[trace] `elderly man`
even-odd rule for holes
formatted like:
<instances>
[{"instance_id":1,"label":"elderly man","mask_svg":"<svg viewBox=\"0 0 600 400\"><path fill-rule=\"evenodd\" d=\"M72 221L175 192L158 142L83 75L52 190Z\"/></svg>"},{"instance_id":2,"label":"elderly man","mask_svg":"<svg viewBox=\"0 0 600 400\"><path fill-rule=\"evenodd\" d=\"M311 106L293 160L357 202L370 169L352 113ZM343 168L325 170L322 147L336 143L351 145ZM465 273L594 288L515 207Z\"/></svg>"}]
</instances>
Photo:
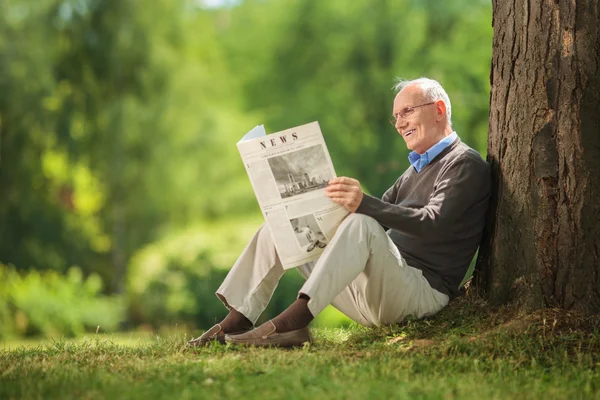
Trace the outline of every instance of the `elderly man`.
<instances>
[{"instance_id":1,"label":"elderly man","mask_svg":"<svg viewBox=\"0 0 600 400\"><path fill-rule=\"evenodd\" d=\"M450 100L439 82L425 78L399 82L393 106L393 124L411 151L409 158L411 165L381 199L364 194L357 180L345 177L332 179L326 189L327 196L350 212L317 262L300 266L299 271L308 279L300 290L297 300L278 316L256 328L254 324L267 305L284 271L280 263L267 227L263 225L245 249L216 294L230 311L224 320L190 342L193 347L215 341L260 346L298 346L312 341L308 325L329 303L358 323L369 326L398 323L410 314L418 318L438 313L459 291L459 287L480 242L490 195L490 172L488 164L472 149L462 142L452 128Z\"/></svg>"}]
</instances>

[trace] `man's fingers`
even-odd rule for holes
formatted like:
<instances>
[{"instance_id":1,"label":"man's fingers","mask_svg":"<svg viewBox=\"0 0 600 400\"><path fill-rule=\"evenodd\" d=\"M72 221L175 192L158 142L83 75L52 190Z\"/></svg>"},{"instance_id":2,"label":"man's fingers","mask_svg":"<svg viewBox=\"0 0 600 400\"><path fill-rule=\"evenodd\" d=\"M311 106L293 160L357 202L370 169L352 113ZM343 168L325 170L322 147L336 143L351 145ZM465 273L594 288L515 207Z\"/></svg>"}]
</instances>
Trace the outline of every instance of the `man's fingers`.
<instances>
[{"instance_id":1,"label":"man's fingers","mask_svg":"<svg viewBox=\"0 0 600 400\"><path fill-rule=\"evenodd\" d=\"M329 185L336 184L345 184L355 186L359 186L359 182L355 179L347 177L335 177L337 178L333 178L329 181Z\"/></svg>"},{"instance_id":2,"label":"man's fingers","mask_svg":"<svg viewBox=\"0 0 600 400\"><path fill-rule=\"evenodd\" d=\"M340 183L344 182L343 181L343 177L335 177L328 181L329 185Z\"/></svg>"},{"instance_id":3,"label":"man's fingers","mask_svg":"<svg viewBox=\"0 0 600 400\"><path fill-rule=\"evenodd\" d=\"M327 195L329 198L334 199L348 199L351 197L346 195L345 196L344 192L340 192L336 193L331 193Z\"/></svg>"},{"instance_id":4,"label":"man's fingers","mask_svg":"<svg viewBox=\"0 0 600 400\"><path fill-rule=\"evenodd\" d=\"M334 178L328 182L325 193L331 200L340 205L351 212L355 212L362 201L363 195L359 182L353 178L343 177L337 177L339 178Z\"/></svg>"},{"instance_id":5,"label":"man's fingers","mask_svg":"<svg viewBox=\"0 0 600 400\"><path fill-rule=\"evenodd\" d=\"M326 191L331 192L343 191L347 191L346 187L350 188L346 185L342 184L337 183L339 184L333 184L326 187Z\"/></svg>"},{"instance_id":6,"label":"man's fingers","mask_svg":"<svg viewBox=\"0 0 600 400\"><path fill-rule=\"evenodd\" d=\"M326 195L331 198L351 198L355 197L349 192L341 191L336 191L332 192L328 192Z\"/></svg>"},{"instance_id":7,"label":"man's fingers","mask_svg":"<svg viewBox=\"0 0 600 400\"><path fill-rule=\"evenodd\" d=\"M326 191L331 192L341 191L346 192L355 192L359 190L360 189L356 186L345 184L338 183L338 184L329 185L326 189Z\"/></svg>"},{"instance_id":8,"label":"man's fingers","mask_svg":"<svg viewBox=\"0 0 600 400\"><path fill-rule=\"evenodd\" d=\"M331 200L340 205L345 206L350 204L350 200L346 198L342 197L333 197L335 198L331 198Z\"/></svg>"},{"instance_id":9,"label":"man's fingers","mask_svg":"<svg viewBox=\"0 0 600 400\"><path fill-rule=\"evenodd\" d=\"M357 197L351 195L340 193L342 194L328 194L328 197L333 200L342 200L350 202L355 202L358 200Z\"/></svg>"}]
</instances>

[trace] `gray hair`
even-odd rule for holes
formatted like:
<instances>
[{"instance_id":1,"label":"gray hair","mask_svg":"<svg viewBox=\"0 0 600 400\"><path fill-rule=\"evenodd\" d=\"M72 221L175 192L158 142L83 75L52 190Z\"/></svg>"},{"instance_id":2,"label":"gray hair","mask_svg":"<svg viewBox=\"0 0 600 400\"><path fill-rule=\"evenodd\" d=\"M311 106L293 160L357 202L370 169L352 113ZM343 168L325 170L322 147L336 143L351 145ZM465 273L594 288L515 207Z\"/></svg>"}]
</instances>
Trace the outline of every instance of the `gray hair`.
<instances>
[{"instance_id":1,"label":"gray hair","mask_svg":"<svg viewBox=\"0 0 600 400\"><path fill-rule=\"evenodd\" d=\"M406 87L414 84L419 86L423 92L426 101L433 101L442 100L445 104L447 121L450 127L452 126L451 115L451 104L448 95L439 82L430 78L423 77L411 80L398 79L397 83L393 88L397 93Z\"/></svg>"}]
</instances>

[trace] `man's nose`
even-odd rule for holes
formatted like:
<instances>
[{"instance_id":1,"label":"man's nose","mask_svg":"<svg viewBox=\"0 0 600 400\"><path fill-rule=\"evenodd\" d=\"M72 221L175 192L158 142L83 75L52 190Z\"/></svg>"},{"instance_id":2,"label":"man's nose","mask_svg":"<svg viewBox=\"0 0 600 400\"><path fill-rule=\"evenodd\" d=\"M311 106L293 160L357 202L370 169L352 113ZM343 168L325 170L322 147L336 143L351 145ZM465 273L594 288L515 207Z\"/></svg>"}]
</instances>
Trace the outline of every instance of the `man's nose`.
<instances>
[{"instance_id":1,"label":"man's nose","mask_svg":"<svg viewBox=\"0 0 600 400\"><path fill-rule=\"evenodd\" d=\"M407 121L402 118L398 118L395 125L397 129L399 129L407 126Z\"/></svg>"}]
</instances>

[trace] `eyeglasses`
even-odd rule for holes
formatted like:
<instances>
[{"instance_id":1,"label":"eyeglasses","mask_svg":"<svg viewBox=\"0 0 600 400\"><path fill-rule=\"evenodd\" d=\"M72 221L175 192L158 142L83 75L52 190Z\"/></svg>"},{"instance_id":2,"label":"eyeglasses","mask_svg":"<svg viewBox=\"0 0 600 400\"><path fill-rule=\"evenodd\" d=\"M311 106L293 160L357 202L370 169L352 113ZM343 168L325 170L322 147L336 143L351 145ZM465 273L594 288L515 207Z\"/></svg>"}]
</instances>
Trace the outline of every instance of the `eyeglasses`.
<instances>
[{"instance_id":1,"label":"eyeglasses","mask_svg":"<svg viewBox=\"0 0 600 400\"><path fill-rule=\"evenodd\" d=\"M405 119L411 117L413 114L415 109L421 107L431 105L436 103L434 102L431 102L427 103L415 106L411 106L403 108L390 119L390 123L395 127L398 119L399 118Z\"/></svg>"}]
</instances>

